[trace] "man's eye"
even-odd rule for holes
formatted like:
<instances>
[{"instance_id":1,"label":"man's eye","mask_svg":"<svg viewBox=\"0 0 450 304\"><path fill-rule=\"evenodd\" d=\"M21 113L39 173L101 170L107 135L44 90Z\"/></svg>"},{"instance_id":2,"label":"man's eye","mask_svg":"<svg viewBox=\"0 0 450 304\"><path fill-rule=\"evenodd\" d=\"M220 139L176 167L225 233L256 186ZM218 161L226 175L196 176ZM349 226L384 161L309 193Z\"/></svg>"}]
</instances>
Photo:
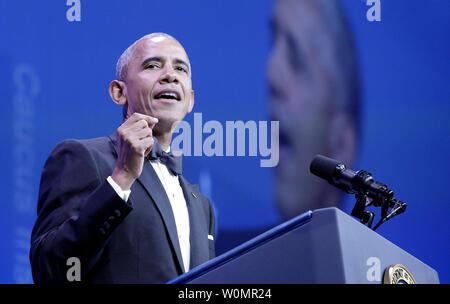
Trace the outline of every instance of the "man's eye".
<instances>
[{"instance_id":1,"label":"man's eye","mask_svg":"<svg viewBox=\"0 0 450 304\"><path fill-rule=\"evenodd\" d=\"M181 71L187 73L187 71L184 67L180 66L176 67L176 70Z\"/></svg>"},{"instance_id":2,"label":"man's eye","mask_svg":"<svg viewBox=\"0 0 450 304\"><path fill-rule=\"evenodd\" d=\"M149 64L145 67L148 69L154 69L160 67L156 64Z\"/></svg>"}]
</instances>

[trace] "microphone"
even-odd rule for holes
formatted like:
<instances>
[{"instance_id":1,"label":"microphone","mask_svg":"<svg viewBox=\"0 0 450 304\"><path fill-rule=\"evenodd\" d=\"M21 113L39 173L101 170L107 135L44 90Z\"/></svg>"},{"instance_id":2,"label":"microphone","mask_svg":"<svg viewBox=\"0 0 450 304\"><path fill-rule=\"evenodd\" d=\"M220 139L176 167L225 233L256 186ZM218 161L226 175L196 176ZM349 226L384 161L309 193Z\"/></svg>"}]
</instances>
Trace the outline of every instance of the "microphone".
<instances>
[{"instance_id":1,"label":"microphone","mask_svg":"<svg viewBox=\"0 0 450 304\"><path fill-rule=\"evenodd\" d=\"M351 194L356 194L357 203L352 211L352 215L361 219L361 222L370 227L373 219L374 213L369 211L363 211L366 207L372 204L377 207L382 206L382 210L381 219L374 229L375 230L383 223L395 216L404 212L407 204L394 198L394 192L385 185L379 182L374 181L373 177L369 172L362 170L356 171L346 168L345 164L336 160L327 157L322 155L316 155L310 165L310 172L315 175L326 180L331 184L344 191ZM389 212L388 208L392 208Z\"/></svg>"},{"instance_id":2,"label":"microphone","mask_svg":"<svg viewBox=\"0 0 450 304\"><path fill-rule=\"evenodd\" d=\"M370 173L363 170L356 171L346 168L345 164L322 155L316 155L310 165L310 172L315 175L326 180L331 184L350 194L359 193L363 193L375 200L388 200L392 199L394 194L393 191L388 189L386 185L375 181Z\"/></svg>"}]
</instances>

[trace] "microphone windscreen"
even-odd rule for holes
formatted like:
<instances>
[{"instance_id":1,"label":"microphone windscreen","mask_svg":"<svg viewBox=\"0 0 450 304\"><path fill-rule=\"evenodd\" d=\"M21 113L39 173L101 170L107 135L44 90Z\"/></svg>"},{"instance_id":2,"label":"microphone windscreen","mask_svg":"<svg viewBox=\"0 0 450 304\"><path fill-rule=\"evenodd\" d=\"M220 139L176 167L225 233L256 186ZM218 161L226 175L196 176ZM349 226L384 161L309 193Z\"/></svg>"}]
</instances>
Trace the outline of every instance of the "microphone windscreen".
<instances>
[{"instance_id":1,"label":"microphone windscreen","mask_svg":"<svg viewBox=\"0 0 450 304\"><path fill-rule=\"evenodd\" d=\"M331 180L335 172L337 166L340 162L322 155L317 154L313 159L310 165L310 171L311 173L328 181L332 181Z\"/></svg>"}]
</instances>

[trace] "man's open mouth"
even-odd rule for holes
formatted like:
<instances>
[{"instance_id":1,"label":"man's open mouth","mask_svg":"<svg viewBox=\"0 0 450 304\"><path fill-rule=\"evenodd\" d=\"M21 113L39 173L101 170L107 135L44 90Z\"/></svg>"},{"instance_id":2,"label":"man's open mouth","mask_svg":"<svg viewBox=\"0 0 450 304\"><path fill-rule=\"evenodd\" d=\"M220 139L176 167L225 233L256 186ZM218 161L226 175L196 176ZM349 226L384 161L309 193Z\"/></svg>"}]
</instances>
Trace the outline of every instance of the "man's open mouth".
<instances>
[{"instance_id":1,"label":"man's open mouth","mask_svg":"<svg viewBox=\"0 0 450 304\"><path fill-rule=\"evenodd\" d=\"M164 90L162 91L157 93L154 97L154 99L159 99L174 100L179 101L180 99L180 95L178 92L169 90Z\"/></svg>"}]
</instances>

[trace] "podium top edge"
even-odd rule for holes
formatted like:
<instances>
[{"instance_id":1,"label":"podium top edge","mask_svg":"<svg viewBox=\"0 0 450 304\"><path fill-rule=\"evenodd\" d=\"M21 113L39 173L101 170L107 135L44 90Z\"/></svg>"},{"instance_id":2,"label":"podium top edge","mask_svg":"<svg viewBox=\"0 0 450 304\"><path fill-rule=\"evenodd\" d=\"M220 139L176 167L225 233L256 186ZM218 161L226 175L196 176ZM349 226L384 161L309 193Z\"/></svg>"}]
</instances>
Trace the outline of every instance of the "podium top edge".
<instances>
[{"instance_id":1,"label":"podium top edge","mask_svg":"<svg viewBox=\"0 0 450 304\"><path fill-rule=\"evenodd\" d=\"M203 264L198 266L190 271L179 276L165 283L168 284L182 284L187 283L203 274L216 268L253 249L258 247L267 242L310 221L314 212L310 210L287 221L255 237L209 261Z\"/></svg>"}]
</instances>

